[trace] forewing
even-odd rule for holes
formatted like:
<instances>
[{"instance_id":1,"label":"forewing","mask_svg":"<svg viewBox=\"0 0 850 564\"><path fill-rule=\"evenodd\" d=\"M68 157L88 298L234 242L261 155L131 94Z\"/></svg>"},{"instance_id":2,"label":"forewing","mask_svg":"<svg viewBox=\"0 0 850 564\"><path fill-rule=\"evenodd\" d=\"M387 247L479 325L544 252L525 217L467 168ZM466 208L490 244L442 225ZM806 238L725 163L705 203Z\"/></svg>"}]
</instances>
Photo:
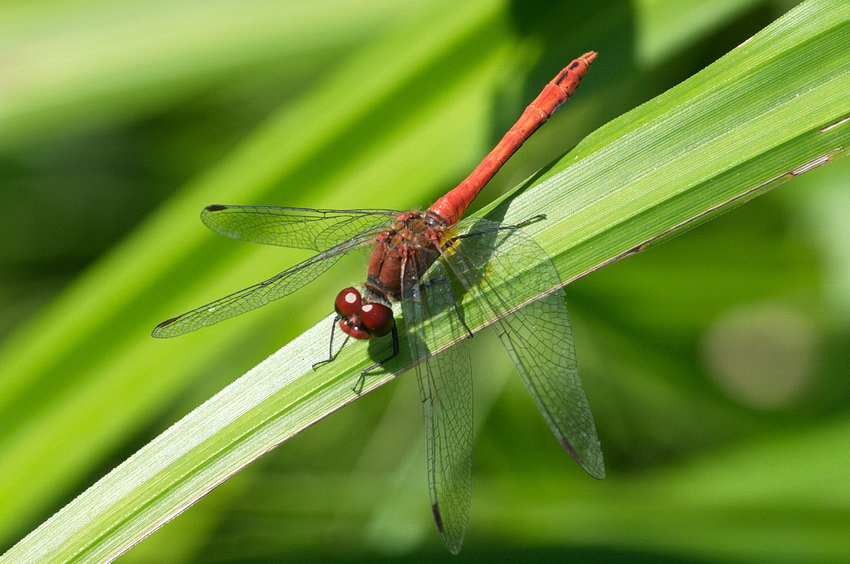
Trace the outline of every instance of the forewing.
<instances>
[{"instance_id":1,"label":"forewing","mask_svg":"<svg viewBox=\"0 0 850 564\"><path fill-rule=\"evenodd\" d=\"M455 311L455 300L444 268L438 261L429 271L429 280L404 291L408 298L402 301L404 319L413 359L427 358L415 367L423 410L426 439L427 476L433 513L438 530L447 549L455 555L460 551L466 529L471 495L471 463L473 440L473 403L471 365L466 339L466 330ZM445 312L449 312L439 330L430 330L423 321ZM433 356L434 348L452 339L461 339L455 344Z\"/></svg>"},{"instance_id":2,"label":"forewing","mask_svg":"<svg viewBox=\"0 0 850 564\"><path fill-rule=\"evenodd\" d=\"M153 330L152 335L159 338L173 337L205 327L257 308L291 293L301 288L324 272L350 250L370 244L374 241L374 233L366 232L322 252L264 281L248 287L161 323Z\"/></svg>"},{"instance_id":3,"label":"forewing","mask_svg":"<svg viewBox=\"0 0 850 564\"><path fill-rule=\"evenodd\" d=\"M561 283L557 270L541 248L518 228L504 227L489 221L478 220L469 224L469 231L453 244L446 253L446 260L482 310L486 319L498 317L522 304L528 304L497 321L494 327L538 408L559 442L588 473L601 480L605 474L603 457L591 411L579 377L570 322L563 290L550 291Z\"/></svg>"},{"instance_id":4,"label":"forewing","mask_svg":"<svg viewBox=\"0 0 850 564\"><path fill-rule=\"evenodd\" d=\"M205 225L215 232L232 238L256 243L321 251L366 231L379 232L389 225L400 212L393 210L343 210L258 206L222 205L210 205L202 211L201 218Z\"/></svg>"}]
</instances>

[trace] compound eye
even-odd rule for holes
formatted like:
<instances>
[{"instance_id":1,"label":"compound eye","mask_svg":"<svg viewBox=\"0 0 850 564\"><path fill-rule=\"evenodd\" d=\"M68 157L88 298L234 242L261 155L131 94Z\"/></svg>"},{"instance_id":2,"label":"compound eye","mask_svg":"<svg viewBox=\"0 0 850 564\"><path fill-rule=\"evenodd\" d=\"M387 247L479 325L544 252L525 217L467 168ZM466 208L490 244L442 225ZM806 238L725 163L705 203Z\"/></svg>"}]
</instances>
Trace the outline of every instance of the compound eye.
<instances>
[{"instance_id":1,"label":"compound eye","mask_svg":"<svg viewBox=\"0 0 850 564\"><path fill-rule=\"evenodd\" d=\"M394 320L392 310L388 307L382 304L376 303L369 303L362 306L360 313L362 324L374 336L380 337L390 333L394 326Z\"/></svg>"},{"instance_id":2,"label":"compound eye","mask_svg":"<svg viewBox=\"0 0 850 564\"><path fill-rule=\"evenodd\" d=\"M335 300L335 310L338 316L345 317L354 315L360 312L362 304L362 298L360 292L356 289L352 287L348 287L339 292Z\"/></svg>"}]
</instances>

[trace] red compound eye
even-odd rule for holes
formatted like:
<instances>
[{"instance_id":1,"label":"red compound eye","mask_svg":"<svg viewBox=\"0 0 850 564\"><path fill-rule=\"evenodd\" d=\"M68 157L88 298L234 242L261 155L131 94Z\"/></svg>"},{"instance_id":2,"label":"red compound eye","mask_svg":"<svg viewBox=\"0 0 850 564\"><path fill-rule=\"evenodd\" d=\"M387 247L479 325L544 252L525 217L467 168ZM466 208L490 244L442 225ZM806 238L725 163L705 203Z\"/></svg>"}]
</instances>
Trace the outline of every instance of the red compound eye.
<instances>
[{"instance_id":1,"label":"red compound eye","mask_svg":"<svg viewBox=\"0 0 850 564\"><path fill-rule=\"evenodd\" d=\"M339 328L345 333L357 339L367 339L373 336L383 336L389 333L394 327L394 321L391 308L379 303L369 303L364 305L362 297L359 291L351 286L340 291L335 300L335 310L340 319Z\"/></svg>"},{"instance_id":2,"label":"red compound eye","mask_svg":"<svg viewBox=\"0 0 850 564\"><path fill-rule=\"evenodd\" d=\"M390 333L394 326L394 320L392 310L388 307L382 304L376 303L370 303L362 306L360 314L363 325L372 335L379 337Z\"/></svg>"},{"instance_id":3,"label":"red compound eye","mask_svg":"<svg viewBox=\"0 0 850 564\"><path fill-rule=\"evenodd\" d=\"M360 313L362 305L362 298L360 292L356 289L352 287L348 287L339 292L335 300L335 310L338 315L342 317L346 317Z\"/></svg>"}]
</instances>

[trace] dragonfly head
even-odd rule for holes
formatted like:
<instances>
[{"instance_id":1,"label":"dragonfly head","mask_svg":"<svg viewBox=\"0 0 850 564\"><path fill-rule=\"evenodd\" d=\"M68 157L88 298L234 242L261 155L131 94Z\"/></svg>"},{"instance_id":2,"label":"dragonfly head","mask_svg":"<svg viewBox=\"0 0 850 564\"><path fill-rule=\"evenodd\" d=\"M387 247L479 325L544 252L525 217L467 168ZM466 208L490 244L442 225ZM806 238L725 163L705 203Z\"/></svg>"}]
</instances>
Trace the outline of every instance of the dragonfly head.
<instances>
[{"instance_id":1,"label":"dragonfly head","mask_svg":"<svg viewBox=\"0 0 850 564\"><path fill-rule=\"evenodd\" d=\"M352 287L341 290L335 299L335 310L340 319L340 329L345 333L356 339L368 339L373 336L379 337L389 334L395 325L392 311L388 306L381 303L364 303L361 293Z\"/></svg>"}]
</instances>

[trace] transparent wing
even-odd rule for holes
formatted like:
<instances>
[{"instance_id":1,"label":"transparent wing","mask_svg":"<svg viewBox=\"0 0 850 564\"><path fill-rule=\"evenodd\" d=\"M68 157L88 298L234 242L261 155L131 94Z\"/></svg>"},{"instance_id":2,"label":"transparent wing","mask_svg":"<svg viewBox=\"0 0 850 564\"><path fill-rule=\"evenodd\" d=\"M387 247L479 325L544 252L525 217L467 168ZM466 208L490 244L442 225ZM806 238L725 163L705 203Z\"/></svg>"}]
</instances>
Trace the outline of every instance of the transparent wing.
<instances>
[{"instance_id":1,"label":"transparent wing","mask_svg":"<svg viewBox=\"0 0 850 564\"><path fill-rule=\"evenodd\" d=\"M494 325L499 337L541 413L557 439L575 460L591 475L600 479L605 475L603 457L591 411L579 377L571 328L563 290L548 293L561 282L554 266L541 248L518 228L504 226L484 220L473 220L465 223L468 227L465 234L451 244L444 256L447 262L488 319L504 314L529 301L526 306L509 314Z\"/></svg>"},{"instance_id":2,"label":"transparent wing","mask_svg":"<svg viewBox=\"0 0 850 564\"><path fill-rule=\"evenodd\" d=\"M301 288L324 272L350 250L373 243L376 234L373 230L360 234L320 253L262 282L253 285L180 315L162 322L153 330L152 335L159 338L173 337L205 327L257 308L291 293Z\"/></svg>"},{"instance_id":3,"label":"transparent wing","mask_svg":"<svg viewBox=\"0 0 850 564\"><path fill-rule=\"evenodd\" d=\"M426 439L427 476L433 512L437 528L447 549L455 555L460 551L466 528L471 497L471 462L473 442L473 403L471 365L466 339L467 331L455 311L450 311L438 330L427 330L422 321L446 311L455 309L455 300L443 265L437 261L432 267L427 281L404 290L403 312L410 349L414 359L428 358L415 367L423 410ZM459 339L454 345L429 358L437 346Z\"/></svg>"},{"instance_id":4,"label":"transparent wing","mask_svg":"<svg viewBox=\"0 0 850 564\"><path fill-rule=\"evenodd\" d=\"M380 230L391 223L400 211L375 209L365 210L341 210L259 206L221 205L210 205L201 212L201 219L207 227L218 233L232 238L256 243L321 251L366 231Z\"/></svg>"}]
</instances>

